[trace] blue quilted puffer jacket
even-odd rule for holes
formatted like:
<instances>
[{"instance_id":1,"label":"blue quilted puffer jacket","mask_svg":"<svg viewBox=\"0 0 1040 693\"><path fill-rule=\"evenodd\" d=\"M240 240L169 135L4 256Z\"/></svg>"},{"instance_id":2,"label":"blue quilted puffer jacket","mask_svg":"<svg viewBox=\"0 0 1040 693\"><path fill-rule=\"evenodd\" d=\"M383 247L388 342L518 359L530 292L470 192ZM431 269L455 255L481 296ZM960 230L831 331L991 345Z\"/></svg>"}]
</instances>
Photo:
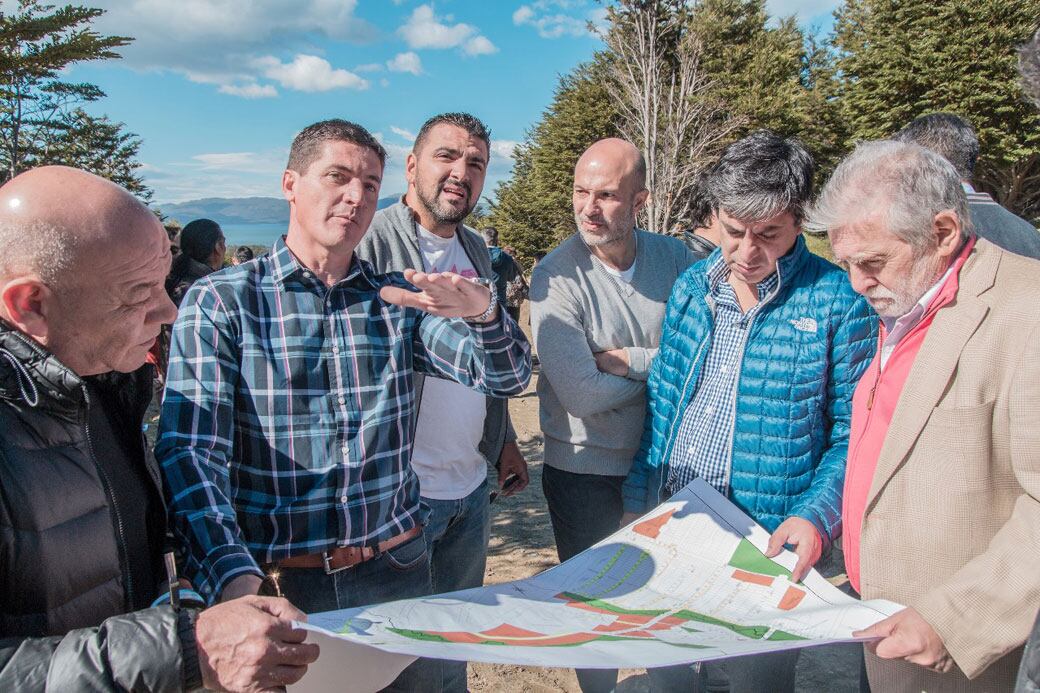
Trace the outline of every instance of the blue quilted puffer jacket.
<instances>
[{"instance_id":1,"label":"blue quilted puffer jacket","mask_svg":"<svg viewBox=\"0 0 1040 693\"><path fill-rule=\"evenodd\" d=\"M809 252L801 236L792 250L778 261L779 288L753 319L741 361L731 451L730 499L771 533L786 518L796 515L812 522L827 545L841 533L841 508L853 390L876 347L877 318L867 302L853 291L846 274L839 267ZM708 269L721 258L719 250L690 268L677 280L666 309L659 351L651 368L647 386L648 414L640 447L624 485L624 510L643 513L660 503L668 472L667 465L686 407L691 400L712 341L713 311L709 302Z\"/></svg>"}]
</instances>

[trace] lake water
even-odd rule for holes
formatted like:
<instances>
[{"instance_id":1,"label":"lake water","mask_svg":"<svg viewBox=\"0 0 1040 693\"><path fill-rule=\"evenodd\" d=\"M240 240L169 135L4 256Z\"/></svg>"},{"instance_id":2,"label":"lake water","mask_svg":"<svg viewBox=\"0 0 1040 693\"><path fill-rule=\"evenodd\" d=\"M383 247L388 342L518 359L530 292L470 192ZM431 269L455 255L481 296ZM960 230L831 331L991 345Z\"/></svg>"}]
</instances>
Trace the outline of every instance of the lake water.
<instances>
[{"instance_id":1,"label":"lake water","mask_svg":"<svg viewBox=\"0 0 1040 693\"><path fill-rule=\"evenodd\" d=\"M258 245L270 248L278 237L285 234L287 229L287 224L237 224L229 223L220 225L225 237L227 246L230 250L240 245Z\"/></svg>"}]
</instances>

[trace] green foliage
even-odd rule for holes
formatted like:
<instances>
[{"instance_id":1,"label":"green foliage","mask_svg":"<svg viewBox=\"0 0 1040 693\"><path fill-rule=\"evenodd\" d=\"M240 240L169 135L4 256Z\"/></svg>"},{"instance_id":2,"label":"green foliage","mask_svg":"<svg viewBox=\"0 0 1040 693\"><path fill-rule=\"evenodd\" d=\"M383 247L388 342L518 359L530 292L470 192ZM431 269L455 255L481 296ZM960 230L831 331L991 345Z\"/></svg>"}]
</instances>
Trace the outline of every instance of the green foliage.
<instances>
[{"instance_id":1,"label":"green foliage","mask_svg":"<svg viewBox=\"0 0 1040 693\"><path fill-rule=\"evenodd\" d=\"M1017 48L1028 41L1040 22L1040 0L937 0L929 2L898 0L847 0L837 12L834 39L838 82L835 91L842 115L848 126L847 147L858 140L888 137L917 116L936 111L953 112L969 119L978 132L982 151L975 182L1013 210L1033 218L1040 215L1040 188L1035 182L1040 172L1040 114L1024 96L1018 73Z\"/></svg>"},{"instance_id":2,"label":"green foliage","mask_svg":"<svg viewBox=\"0 0 1040 693\"><path fill-rule=\"evenodd\" d=\"M133 172L138 166L133 160L140 143L136 136L122 131L122 125L109 122L106 118L93 118L78 108L78 104L99 100L105 94L94 84L63 81L62 71L79 62L119 58L114 49L128 44L133 39L119 36L103 36L90 29L90 23L104 12L100 9L69 5L57 7L34 0L19 0L14 11L0 14L0 183L29 167L50 163L71 163L110 177L142 194L147 192Z\"/></svg>"},{"instance_id":3,"label":"green foliage","mask_svg":"<svg viewBox=\"0 0 1040 693\"><path fill-rule=\"evenodd\" d=\"M501 244L515 247L521 261L529 267L536 252L549 252L560 240L574 232L571 196L573 169L582 152L596 140L617 135L616 112L603 84L605 69L601 56L592 62L581 65L568 75L562 77L551 104L515 151L512 179L499 184L487 222L499 229Z\"/></svg>"}]
</instances>

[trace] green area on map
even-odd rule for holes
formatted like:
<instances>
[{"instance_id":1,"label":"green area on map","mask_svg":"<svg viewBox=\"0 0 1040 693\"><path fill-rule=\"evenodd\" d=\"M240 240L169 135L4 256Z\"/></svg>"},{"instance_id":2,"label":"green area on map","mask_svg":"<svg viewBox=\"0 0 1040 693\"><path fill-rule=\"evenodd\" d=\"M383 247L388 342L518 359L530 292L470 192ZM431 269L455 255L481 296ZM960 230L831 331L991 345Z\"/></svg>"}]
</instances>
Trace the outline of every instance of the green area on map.
<instances>
[{"instance_id":1,"label":"green area on map","mask_svg":"<svg viewBox=\"0 0 1040 693\"><path fill-rule=\"evenodd\" d=\"M729 562L729 566L749 572L776 577L781 576L791 577L791 572L779 564L766 557L756 546L746 539L742 539Z\"/></svg>"}]
</instances>

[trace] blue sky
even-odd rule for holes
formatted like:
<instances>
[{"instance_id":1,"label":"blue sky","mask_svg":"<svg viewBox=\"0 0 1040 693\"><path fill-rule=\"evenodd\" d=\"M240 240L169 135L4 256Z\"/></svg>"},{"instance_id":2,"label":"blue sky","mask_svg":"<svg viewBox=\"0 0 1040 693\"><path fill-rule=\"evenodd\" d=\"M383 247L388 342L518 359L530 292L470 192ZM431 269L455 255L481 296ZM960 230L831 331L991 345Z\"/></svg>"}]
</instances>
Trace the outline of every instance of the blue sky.
<instances>
[{"instance_id":1,"label":"blue sky","mask_svg":"<svg viewBox=\"0 0 1040 693\"><path fill-rule=\"evenodd\" d=\"M588 0L248 0L84 0L108 11L95 25L99 31L135 37L135 42L122 50L125 59L74 67L68 77L98 84L109 96L90 108L123 123L144 140L139 157L158 204L212 196L277 196L290 140L303 127L323 118L342 117L358 122L380 136L390 155L382 194L404 191L403 164L415 131L429 115L450 110L470 111L492 128L493 152L485 194L510 173L512 148L550 102L558 77L592 55L601 43L585 26L602 20L602 4ZM772 14L796 14L805 25L827 25L836 0L769 0Z\"/></svg>"}]
</instances>

